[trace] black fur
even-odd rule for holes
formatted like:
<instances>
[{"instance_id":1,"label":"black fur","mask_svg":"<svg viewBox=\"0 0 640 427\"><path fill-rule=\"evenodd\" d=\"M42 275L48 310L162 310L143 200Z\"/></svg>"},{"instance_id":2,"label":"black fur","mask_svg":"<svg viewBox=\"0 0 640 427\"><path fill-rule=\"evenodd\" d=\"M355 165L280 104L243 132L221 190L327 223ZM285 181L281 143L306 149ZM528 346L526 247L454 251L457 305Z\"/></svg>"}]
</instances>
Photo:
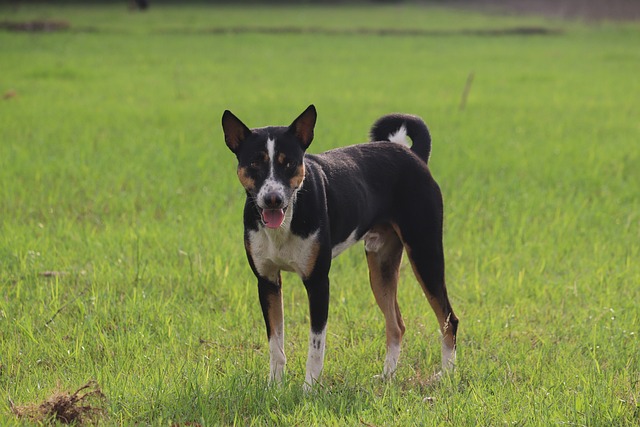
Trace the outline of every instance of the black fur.
<instances>
[{"instance_id":1,"label":"black fur","mask_svg":"<svg viewBox=\"0 0 640 427\"><path fill-rule=\"evenodd\" d=\"M431 150L431 137L426 124L417 116L398 114L385 115L373 124L370 135L373 143L353 145L328 151L321 154L304 154L312 139L316 116L315 108L311 106L288 127L267 127L250 130L227 110L222 118L227 144L237 157L239 170L244 172L247 197L244 212L245 239L249 263L258 280L258 285L268 336L271 336L269 295L281 295L280 268L260 271L258 267L266 255L251 248L251 236L265 227L261 210L275 208L285 211L293 210L289 229L282 231L304 239L317 234L317 253L309 270L300 274L308 293L312 331L319 332L326 327L329 299L329 273L333 249L345 241L355 232L356 241L362 239L369 231L378 227L393 228L407 251L415 272L440 322L443 334L450 334L454 349L458 321L448 300L445 284L444 252L442 244L443 206L441 193L427 166ZM267 179L275 180L284 186L278 199L261 200L260 190ZM275 141L275 155L284 158L282 164L265 163L264 155L268 138ZM411 148L387 140L403 126L413 143ZM286 185L294 176L295 168L303 164L305 173L303 185L298 189ZM382 262L382 278L391 278L396 273Z\"/></svg>"}]
</instances>

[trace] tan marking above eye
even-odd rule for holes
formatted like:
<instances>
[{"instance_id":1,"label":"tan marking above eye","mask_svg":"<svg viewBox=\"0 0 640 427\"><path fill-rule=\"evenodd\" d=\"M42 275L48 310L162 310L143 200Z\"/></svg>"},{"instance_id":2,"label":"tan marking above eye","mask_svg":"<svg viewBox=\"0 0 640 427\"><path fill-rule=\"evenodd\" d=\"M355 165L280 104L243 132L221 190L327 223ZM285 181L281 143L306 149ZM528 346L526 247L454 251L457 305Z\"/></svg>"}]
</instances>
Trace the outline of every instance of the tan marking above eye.
<instances>
[{"instance_id":1,"label":"tan marking above eye","mask_svg":"<svg viewBox=\"0 0 640 427\"><path fill-rule=\"evenodd\" d=\"M296 188L300 187L304 179L305 175L305 171L304 164L300 164L297 168L295 173L292 177L289 182L290 183L290 187L295 189Z\"/></svg>"},{"instance_id":2,"label":"tan marking above eye","mask_svg":"<svg viewBox=\"0 0 640 427\"><path fill-rule=\"evenodd\" d=\"M237 170L237 174L240 182L245 189L249 190L253 190L255 187L255 183L254 179L250 177L248 173L247 168L243 167L239 167Z\"/></svg>"},{"instance_id":3,"label":"tan marking above eye","mask_svg":"<svg viewBox=\"0 0 640 427\"><path fill-rule=\"evenodd\" d=\"M286 157L284 153L280 153L277 157L277 161L280 165L284 165L286 161Z\"/></svg>"}]
</instances>

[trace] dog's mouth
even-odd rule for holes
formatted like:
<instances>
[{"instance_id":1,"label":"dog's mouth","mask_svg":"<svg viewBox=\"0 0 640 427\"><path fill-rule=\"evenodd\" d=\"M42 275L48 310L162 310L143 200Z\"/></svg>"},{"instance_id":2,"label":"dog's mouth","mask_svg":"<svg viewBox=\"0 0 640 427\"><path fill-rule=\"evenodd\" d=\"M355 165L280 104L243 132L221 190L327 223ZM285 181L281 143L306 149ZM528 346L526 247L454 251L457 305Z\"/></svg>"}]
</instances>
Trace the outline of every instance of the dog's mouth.
<instances>
[{"instance_id":1,"label":"dog's mouth","mask_svg":"<svg viewBox=\"0 0 640 427\"><path fill-rule=\"evenodd\" d=\"M284 221L286 208L284 209L262 209L261 212L262 221L267 228L275 229L280 227Z\"/></svg>"}]
</instances>

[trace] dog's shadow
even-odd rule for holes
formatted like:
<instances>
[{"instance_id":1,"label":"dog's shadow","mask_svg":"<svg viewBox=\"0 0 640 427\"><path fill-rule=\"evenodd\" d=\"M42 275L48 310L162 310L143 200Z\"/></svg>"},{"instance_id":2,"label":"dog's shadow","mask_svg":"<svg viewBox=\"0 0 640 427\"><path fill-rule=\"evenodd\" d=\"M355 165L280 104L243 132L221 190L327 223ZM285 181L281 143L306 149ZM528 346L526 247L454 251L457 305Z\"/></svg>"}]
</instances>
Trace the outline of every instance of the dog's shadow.
<instances>
[{"instance_id":1,"label":"dog's shadow","mask_svg":"<svg viewBox=\"0 0 640 427\"><path fill-rule=\"evenodd\" d=\"M281 385L269 385L261 370L254 373L249 372L219 373L219 377L207 384L182 377L182 386L151 400L145 419L170 421L170 426L181 426L298 424L300 419L320 421L324 416L336 420L351 420L355 414L369 413L373 410L385 412L385 407L397 404L412 396L424 403L433 404L435 398L430 396L441 394L439 390L450 386L448 379L430 379L416 388L416 382L406 382L386 381L379 378L357 379L349 382L327 379L327 383L316 384L311 392L304 393L300 382L287 379L295 375L287 375Z\"/></svg>"}]
</instances>

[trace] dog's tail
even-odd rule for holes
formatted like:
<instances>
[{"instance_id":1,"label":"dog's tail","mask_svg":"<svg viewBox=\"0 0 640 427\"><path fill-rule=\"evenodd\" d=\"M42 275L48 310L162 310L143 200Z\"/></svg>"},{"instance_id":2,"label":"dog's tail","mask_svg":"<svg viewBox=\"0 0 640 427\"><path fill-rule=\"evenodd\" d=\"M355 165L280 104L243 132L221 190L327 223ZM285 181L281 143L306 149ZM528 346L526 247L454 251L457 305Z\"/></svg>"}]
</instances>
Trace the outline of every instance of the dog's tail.
<instances>
[{"instance_id":1,"label":"dog's tail","mask_svg":"<svg viewBox=\"0 0 640 427\"><path fill-rule=\"evenodd\" d=\"M370 131L371 141L387 141L396 142L407 145L406 137L408 136L412 141L411 150L427 163L431 152L431 139L429 131L426 124L420 117L412 115L395 113L383 116L374 123Z\"/></svg>"}]
</instances>

